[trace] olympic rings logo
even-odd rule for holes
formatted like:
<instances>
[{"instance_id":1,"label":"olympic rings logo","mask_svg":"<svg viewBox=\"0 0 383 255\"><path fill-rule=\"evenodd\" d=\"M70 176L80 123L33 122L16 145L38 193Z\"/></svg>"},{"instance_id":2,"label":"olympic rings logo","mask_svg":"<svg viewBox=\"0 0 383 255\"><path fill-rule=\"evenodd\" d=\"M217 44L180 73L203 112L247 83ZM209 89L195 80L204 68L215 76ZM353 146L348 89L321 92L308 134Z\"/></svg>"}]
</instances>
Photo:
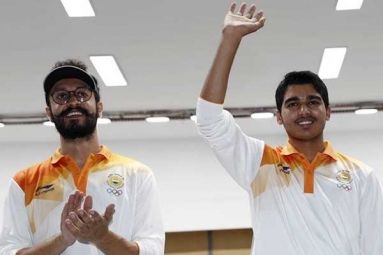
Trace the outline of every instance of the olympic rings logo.
<instances>
[{"instance_id":1,"label":"olympic rings logo","mask_svg":"<svg viewBox=\"0 0 383 255\"><path fill-rule=\"evenodd\" d=\"M339 189L348 191L352 190L352 186L349 184L342 183L338 183L337 186Z\"/></svg>"},{"instance_id":2,"label":"olympic rings logo","mask_svg":"<svg viewBox=\"0 0 383 255\"><path fill-rule=\"evenodd\" d=\"M122 193L122 190L119 190L108 188L107 191L109 194L114 194L112 195L118 196L122 195L123 191Z\"/></svg>"}]
</instances>

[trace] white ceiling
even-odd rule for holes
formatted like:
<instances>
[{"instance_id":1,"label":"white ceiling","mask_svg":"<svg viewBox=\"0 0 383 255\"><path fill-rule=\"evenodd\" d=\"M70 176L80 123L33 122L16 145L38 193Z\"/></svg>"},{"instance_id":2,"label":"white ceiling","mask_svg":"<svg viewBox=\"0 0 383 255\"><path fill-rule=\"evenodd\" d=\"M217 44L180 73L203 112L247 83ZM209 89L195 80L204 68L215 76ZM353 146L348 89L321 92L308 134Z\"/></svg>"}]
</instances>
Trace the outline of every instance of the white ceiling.
<instances>
[{"instance_id":1,"label":"white ceiling","mask_svg":"<svg viewBox=\"0 0 383 255\"><path fill-rule=\"evenodd\" d=\"M158 1L96 0L91 1L97 17L87 18L69 18L59 0L41 0L37 1L9 0L0 7L1 54L0 65L0 115L21 114L39 114L44 112L45 103L42 86L42 81L54 62L68 58L78 58L90 65L90 72L98 77L89 60L90 55L114 55L129 84L125 87L105 87L101 80L101 95L106 111L125 111L183 109L195 108L195 103L219 42L223 19L232 0L201 1L169 0ZM339 78L325 81L328 87L331 103L341 103L383 100L383 29L382 0L365 0L361 10L335 11L336 1L292 0L288 1L270 0L260 0L255 3L264 11L267 19L265 27L256 34L247 36L242 42L232 72L226 103L226 107L251 107L274 106L274 92L283 75L289 71L306 69L318 72L322 54L325 47L346 46L348 50ZM103 127L101 132L108 133L120 138L159 137L196 136L193 124L186 121L174 121L155 128L147 123L118 123ZM39 125L5 127L0 130L0 141L31 140L49 140L47 128ZM364 119L347 114L327 127L335 130L345 128L383 128L382 113ZM245 129L258 129L267 132L284 132L274 121L265 121L260 129L259 123L242 120ZM54 131L51 139L58 139Z\"/></svg>"}]
</instances>

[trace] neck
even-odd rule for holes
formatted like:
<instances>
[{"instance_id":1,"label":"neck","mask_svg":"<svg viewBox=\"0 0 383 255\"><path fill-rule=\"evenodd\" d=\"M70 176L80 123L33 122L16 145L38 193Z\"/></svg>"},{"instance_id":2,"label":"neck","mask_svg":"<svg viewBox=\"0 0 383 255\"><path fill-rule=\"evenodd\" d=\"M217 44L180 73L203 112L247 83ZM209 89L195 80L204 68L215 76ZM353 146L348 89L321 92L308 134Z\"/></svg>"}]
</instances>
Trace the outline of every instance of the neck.
<instances>
[{"instance_id":1,"label":"neck","mask_svg":"<svg viewBox=\"0 0 383 255\"><path fill-rule=\"evenodd\" d=\"M290 138L289 141L292 146L301 153L304 154L307 159L311 162L313 161L318 152L320 153L324 151L325 149L324 143L323 136L318 137L318 138L311 140L308 141L295 139Z\"/></svg>"},{"instance_id":2,"label":"neck","mask_svg":"<svg viewBox=\"0 0 383 255\"><path fill-rule=\"evenodd\" d=\"M85 163L85 162L90 154L92 153L94 154L100 151L100 146L96 132L94 132L91 136L84 138L80 138L72 140L67 140L62 137L60 138L61 142L61 146L60 151L63 155L68 155L72 157L75 161L79 167L81 169Z\"/></svg>"}]
</instances>

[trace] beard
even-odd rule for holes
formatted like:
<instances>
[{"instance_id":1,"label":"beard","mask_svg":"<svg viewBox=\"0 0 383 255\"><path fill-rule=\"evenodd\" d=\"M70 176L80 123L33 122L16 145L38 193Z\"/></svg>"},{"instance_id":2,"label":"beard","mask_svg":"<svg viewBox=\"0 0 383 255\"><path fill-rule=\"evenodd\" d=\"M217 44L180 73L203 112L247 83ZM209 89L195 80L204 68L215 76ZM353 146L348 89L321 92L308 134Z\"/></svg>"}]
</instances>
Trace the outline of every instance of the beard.
<instances>
[{"instance_id":1,"label":"beard","mask_svg":"<svg viewBox=\"0 0 383 255\"><path fill-rule=\"evenodd\" d=\"M98 116L98 111L97 106L95 114L90 114L86 109L79 107L74 108L69 108L62 112L58 115L52 115L52 122L54 123L57 130L62 137L66 140L70 140L82 139L89 140L94 132L96 128ZM74 110L76 110L84 114L85 118L85 123L81 123L79 119L70 119L65 122L65 116L70 112Z\"/></svg>"}]
</instances>

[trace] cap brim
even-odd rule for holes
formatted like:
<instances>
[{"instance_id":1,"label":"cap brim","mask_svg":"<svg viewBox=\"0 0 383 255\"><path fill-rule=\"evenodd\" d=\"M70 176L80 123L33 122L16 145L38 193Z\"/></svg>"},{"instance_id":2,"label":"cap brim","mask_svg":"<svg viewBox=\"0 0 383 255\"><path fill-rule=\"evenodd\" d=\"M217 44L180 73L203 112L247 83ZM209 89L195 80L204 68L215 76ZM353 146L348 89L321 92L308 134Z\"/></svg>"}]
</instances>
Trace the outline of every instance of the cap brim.
<instances>
[{"instance_id":1,"label":"cap brim","mask_svg":"<svg viewBox=\"0 0 383 255\"><path fill-rule=\"evenodd\" d=\"M44 81L44 90L46 94L48 94L53 86L59 81L63 79L73 78L78 79L84 82L89 85L92 89L96 90L97 87L93 78L85 71L77 67L73 66L62 66L52 70L46 77Z\"/></svg>"}]
</instances>

